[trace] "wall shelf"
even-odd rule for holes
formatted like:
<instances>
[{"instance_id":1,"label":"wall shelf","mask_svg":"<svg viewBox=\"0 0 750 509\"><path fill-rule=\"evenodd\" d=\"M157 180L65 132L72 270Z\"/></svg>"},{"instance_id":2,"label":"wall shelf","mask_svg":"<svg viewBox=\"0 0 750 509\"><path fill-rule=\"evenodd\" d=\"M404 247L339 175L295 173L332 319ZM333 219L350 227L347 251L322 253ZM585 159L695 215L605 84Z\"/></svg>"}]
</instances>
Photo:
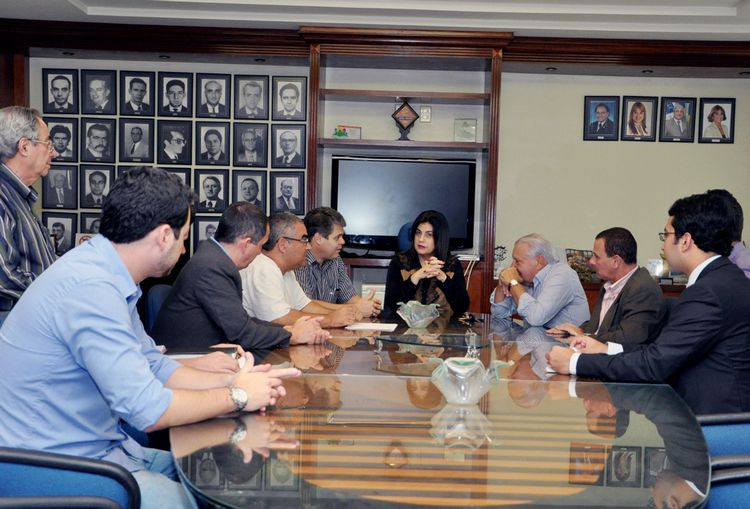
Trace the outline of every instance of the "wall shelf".
<instances>
[{"instance_id":1,"label":"wall shelf","mask_svg":"<svg viewBox=\"0 0 750 509\"><path fill-rule=\"evenodd\" d=\"M453 104L457 103L474 104L484 104L488 102L490 97L490 93L448 92L407 91L366 90L360 89L320 89L320 99L347 101L357 101L366 102L408 100L414 102L428 102L438 104Z\"/></svg>"},{"instance_id":2,"label":"wall shelf","mask_svg":"<svg viewBox=\"0 0 750 509\"><path fill-rule=\"evenodd\" d=\"M442 141L392 140L349 139L325 138L320 138L318 141L318 146L323 147L356 147L379 148L394 149L392 148L446 150L473 152L483 152L488 150L489 143L453 142Z\"/></svg>"}]
</instances>

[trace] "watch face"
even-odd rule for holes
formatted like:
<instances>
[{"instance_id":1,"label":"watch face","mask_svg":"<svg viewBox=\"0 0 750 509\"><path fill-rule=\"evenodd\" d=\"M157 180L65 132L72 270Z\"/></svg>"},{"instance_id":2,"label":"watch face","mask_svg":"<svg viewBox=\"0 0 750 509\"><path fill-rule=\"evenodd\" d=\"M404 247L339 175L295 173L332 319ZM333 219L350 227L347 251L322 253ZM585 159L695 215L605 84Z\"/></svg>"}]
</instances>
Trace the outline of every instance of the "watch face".
<instances>
[{"instance_id":1,"label":"watch face","mask_svg":"<svg viewBox=\"0 0 750 509\"><path fill-rule=\"evenodd\" d=\"M231 396L233 401L237 407L237 410L241 410L246 406L248 399L247 393L242 389L238 387L231 387Z\"/></svg>"}]
</instances>

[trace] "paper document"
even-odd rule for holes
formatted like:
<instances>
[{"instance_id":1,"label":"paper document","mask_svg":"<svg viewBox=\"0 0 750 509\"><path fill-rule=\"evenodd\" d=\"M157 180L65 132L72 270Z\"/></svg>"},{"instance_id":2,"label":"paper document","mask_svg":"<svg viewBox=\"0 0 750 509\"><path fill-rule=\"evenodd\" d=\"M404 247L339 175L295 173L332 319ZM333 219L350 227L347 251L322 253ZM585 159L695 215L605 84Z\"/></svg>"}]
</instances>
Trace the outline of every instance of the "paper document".
<instances>
[{"instance_id":1,"label":"paper document","mask_svg":"<svg viewBox=\"0 0 750 509\"><path fill-rule=\"evenodd\" d=\"M394 323L380 323L360 322L356 322L345 327L346 330L358 331L369 330L375 330L380 331L393 332L396 328L398 324Z\"/></svg>"}]
</instances>

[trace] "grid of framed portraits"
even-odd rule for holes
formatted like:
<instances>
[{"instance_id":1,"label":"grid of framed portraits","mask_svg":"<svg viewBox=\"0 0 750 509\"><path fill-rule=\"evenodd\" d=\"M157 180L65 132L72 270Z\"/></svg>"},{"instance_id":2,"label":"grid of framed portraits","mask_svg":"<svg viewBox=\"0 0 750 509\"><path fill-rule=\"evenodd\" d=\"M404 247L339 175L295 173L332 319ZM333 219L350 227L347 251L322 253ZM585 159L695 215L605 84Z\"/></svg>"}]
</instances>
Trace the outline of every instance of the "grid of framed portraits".
<instances>
[{"instance_id":1,"label":"grid of framed portraits","mask_svg":"<svg viewBox=\"0 0 750 509\"><path fill-rule=\"evenodd\" d=\"M734 143L736 99L732 98L703 98L679 97L623 96L621 101L619 96L584 96L583 140L596 141L633 141L654 142L657 138L661 142L672 142L693 143L697 135L698 143Z\"/></svg>"},{"instance_id":2,"label":"grid of framed portraits","mask_svg":"<svg viewBox=\"0 0 750 509\"><path fill-rule=\"evenodd\" d=\"M100 206L117 176L130 167L157 164L178 176L199 195L193 245L205 239L228 204L241 200L251 201L267 213L287 211L302 215L305 211L306 126L307 112L307 77L158 71L43 68L41 107L57 155L49 173L42 181L42 206L46 217L66 219L62 223L71 243L77 233L97 233Z\"/></svg>"},{"instance_id":3,"label":"grid of framed portraits","mask_svg":"<svg viewBox=\"0 0 750 509\"><path fill-rule=\"evenodd\" d=\"M569 483L579 485L611 486L622 487L649 488L653 486L661 473L671 467L670 462L664 447L646 447L613 445L609 446L599 443L572 442L570 446L569 475Z\"/></svg>"}]
</instances>

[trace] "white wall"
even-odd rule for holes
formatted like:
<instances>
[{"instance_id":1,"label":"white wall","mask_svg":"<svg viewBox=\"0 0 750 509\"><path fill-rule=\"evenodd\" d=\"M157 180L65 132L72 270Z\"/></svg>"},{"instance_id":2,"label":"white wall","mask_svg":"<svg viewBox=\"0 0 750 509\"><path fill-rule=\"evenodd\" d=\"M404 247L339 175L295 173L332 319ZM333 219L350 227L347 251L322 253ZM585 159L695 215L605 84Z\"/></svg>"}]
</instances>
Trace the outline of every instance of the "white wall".
<instances>
[{"instance_id":1,"label":"white wall","mask_svg":"<svg viewBox=\"0 0 750 509\"><path fill-rule=\"evenodd\" d=\"M555 245L565 248L591 249L594 235L605 228L619 225L630 229L639 243L639 263L644 264L646 259L658 257L661 247L657 234L664 229L668 209L675 199L712 188L726 188L736 196L748 217L750 213L750 90L747 80L681 79L503 74L502 82L496 243L511 247L516 238L531 232L538 232L548 237ZM582 141L584 95L627 95L736 98L735 143L725 145L689 143ZM744 231L744 238L750 240L749 216Z\"/></svg>"}]
</instances>

